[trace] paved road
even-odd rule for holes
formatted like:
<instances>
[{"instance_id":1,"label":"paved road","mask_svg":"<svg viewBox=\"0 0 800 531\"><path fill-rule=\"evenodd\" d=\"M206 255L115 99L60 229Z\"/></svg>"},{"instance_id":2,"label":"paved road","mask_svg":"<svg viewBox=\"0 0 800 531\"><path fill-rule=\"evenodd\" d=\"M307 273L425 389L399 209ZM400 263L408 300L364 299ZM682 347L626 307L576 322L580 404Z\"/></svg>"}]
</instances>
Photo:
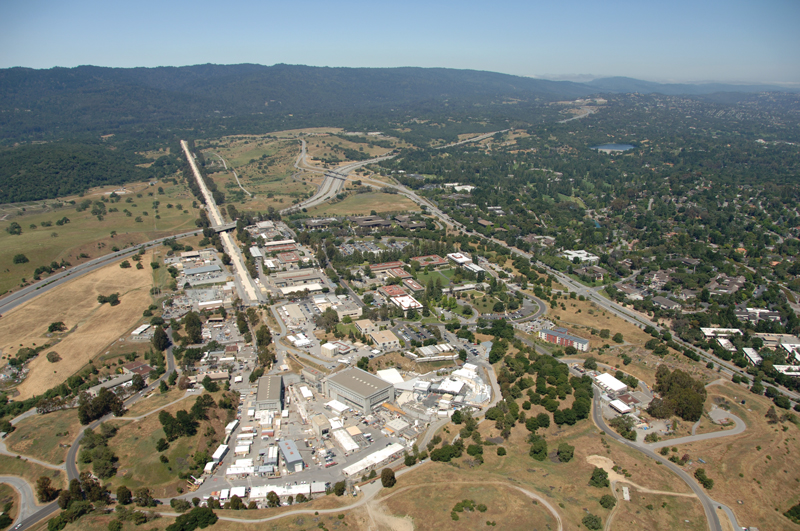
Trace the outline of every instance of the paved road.
<instances>
[{"instance_id":1,"label":"paved road","mask_svg":"<svg viewBox=\"0 0 800 531\"><path fill-rule=\"evenodd\" d=\"M196 230L167 237L160 238L123 250L112 253L86 262L77 266L55 273L47 278L7 295L0 300L0 315L4 314L12 309L53 288L106 265L111 262L134 255L142 248L151 247L162 243L167 239L188 237L200 234L200 230Z\"/></svg>"},{"instance_id":2,"label":"paved road","mask_svg":"<svg viewBox=\"0 0 800 531\"><path fill-rule=\"evenodd\" d=\"M436 149L443 149L457 146L462 145L468 143L480 141L490 137L498 133L508 132L509 129L487 133L474 137L453 143L435 148Z\"/></svg>"},{"instance_id":3,"label":"paved road","mask_svg":"<svg viewBox=\"0 0 800 531\"><path fill-rule=\"evenodd\" d=\"M700 485L686 472L680 467L656 454L645 445L641 445L624 438L606 424L602 414L602 409L600 405L600 392L595 388L594 393L594 402L592 410L592 417L595 424L604 432L615 440L642 453L667 467L677 475L688 485L698 498L703 506L711 531L724 531L715 510L718 506L727 513L735 529L742 529L738 525L735 515L728 507L711 499ZM673 445L676 441L669 441Z\"/></svg>"},{"instance_id":4,"label":"paved road","mask_svg":"<svg viewBox=\"0 0 800 531\"><path fill-rule=\"evenodd\" d=\"M16 489L20 495L19 511L15 523L19 523L25 520L37 512L42 507L35 504L35 497L31 487L25 480L15 476L0 476L0 483L4 483L9 485Z\"/></svg>"}]
</instances>

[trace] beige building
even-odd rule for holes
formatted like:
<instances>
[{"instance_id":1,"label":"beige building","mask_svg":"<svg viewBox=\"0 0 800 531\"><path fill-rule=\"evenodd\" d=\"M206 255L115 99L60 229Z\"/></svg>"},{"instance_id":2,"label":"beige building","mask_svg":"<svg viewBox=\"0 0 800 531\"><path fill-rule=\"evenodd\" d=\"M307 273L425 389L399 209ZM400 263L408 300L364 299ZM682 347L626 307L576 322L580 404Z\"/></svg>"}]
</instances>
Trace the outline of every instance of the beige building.
<instances>
[{"instance_id":1,"label":"beige building","mask_svg":"<svg viewBox=\"0 0 800 531\"><path fill-rule=\"evenodd\" d=\"M370 334L379 330L379 327L369 319L364 319L353 322L356 328L362 335Z\"/></svg>"},{"instance_id":2,"label":"beige building","mask_svg":"<svg viewBox=\"0 0 800 531\"><path fill-rule=\"evenodd\" d=\"M377 347L385 351L400 349L399 339L391 331L385 330L383 331L378 331L370 333L369 335L372 339Z\"/></svg>"}]
</instances>

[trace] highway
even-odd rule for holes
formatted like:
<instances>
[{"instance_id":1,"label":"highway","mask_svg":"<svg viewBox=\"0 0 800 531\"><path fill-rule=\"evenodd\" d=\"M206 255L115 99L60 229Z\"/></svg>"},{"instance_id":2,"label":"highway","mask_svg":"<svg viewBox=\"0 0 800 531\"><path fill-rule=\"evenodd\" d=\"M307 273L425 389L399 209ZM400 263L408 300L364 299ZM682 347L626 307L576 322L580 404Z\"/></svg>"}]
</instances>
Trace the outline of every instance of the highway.
<instances>
[{"instance_id":1,"label":"highway","mask_svg":"<svg viewBox=\"0 0 800 531\"><path fill-rule=\"evenodd\" d=\"M4 314L14 308L53 288L87 273L95 270L117 260L129 257L137 253L140 249L154 246L162 243L167 239L187 237L202 234L199 230L193 231L157 239L100 257L86 262L74 267L61 271L17 291L11 293L0 299L0 315Z\"/></svg>"},{"instance_id":2,"label":"highway","mask_svg":"<svg viewBox=\"0 0 800 531\"><path fill-rule=\"evenodd\" d=\"M443 146L436 147L435 149L444 149L461 145L468 143L481 141L494 135L499 133L503 133L509 131L509 129L504 129L506 130L497 131L483 134L478 136L463 140Z\"/></svg>"},{"instance_id":3,"label":"highway","mask_svg":"<svg viewBox=\"0 0 800 531\"><path fill-rule=\"evenodd\" d=\"M366 160L354 162L344 165L332 170L325 170L311 165L306 161L307 152L306 150L307 146L305 140L301 140L302 143L301 152L295 163L295 168L302 171L309 171L317 173L323 173L325 178L313 196L297 204L282 210L280 214L286 214L300 210L304 208L310 208L328 201L337 195L343 188L347 178L348 174L358 168L371 164L392 158L395 155L386 155Z\"/></svg>"}]
</instances>

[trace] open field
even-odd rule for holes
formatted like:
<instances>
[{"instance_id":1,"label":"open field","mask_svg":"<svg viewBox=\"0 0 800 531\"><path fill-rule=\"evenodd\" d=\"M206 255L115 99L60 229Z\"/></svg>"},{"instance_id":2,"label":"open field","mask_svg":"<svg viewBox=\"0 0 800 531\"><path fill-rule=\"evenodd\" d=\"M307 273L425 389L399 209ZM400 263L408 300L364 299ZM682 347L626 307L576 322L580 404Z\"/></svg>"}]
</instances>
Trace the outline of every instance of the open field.
<instances>
[{"instance_id":1,"label":"open field","mask_svg":"<svg viewBox=\"0 0 800 531\"><path fill-rule=\"evenodd\" d=\"M633 529L638 529L672 531L677 530L704 531L708 528L704 511L698 499L692 498L669 496L639 492L630 487L631 502L625 502L622 497L622 489L619 485L616 490L618 501L614 511L610 530L615 531L627 531Z\"/></svg>"},{"instance_id":2,"label":"open field","mask_svg":"<svg viewBox=\"0 0 800 531\"><path fill-rule=\"evenodd\" d=\"M308 210L309 215L369 215L373 209L378 213L394 212L419 211L418 205L409 199L399 194L388 194L376 192L351 195L340 202L335 204L323 204L319 206Z\"/></svg>"},{"instance_id":3,"label":"open field","mask_svg":"<svg viewBox=\"0 0 800 531\"><path fill-rule=\"evenodd\" d=\"M186 391L174 387L165 393L161 393L157 390L153 392L149 395L139 400L129 409L125 415L127 417L135 417L145 415L174 401L180 399L186 395ZM192 404L194 401L187 397L187 404Z\"/></svg>"},{"instance_id":4,"label":"open field","mask_svg":"<svg viewBox=\"0 0 800 531\"><path fill-rule=\"evenodd\" d=\"M0 223L0 228L5 229L12 221L22 225L22 234L16 236L0 230L0 245L4 250L4 258L0 268L0 294L20 285L22 277L30 282L37 267L64 260L75 266L89 258L79 258L82 252L93 259L111 252L113 247L122 248L154 239L195 229L194 221L198 215L197 209L192 208L193 198L184 185L175 185L165 182L160 184L165 191L162 196L146 183L132 183L125 186L131 193L122 195L119 203L105 203L106 209L117 208L119 212L108 212L101 221L88 210L77 212L74 205L54 207L55 201L37 202L34 206L0 205L0 217L7 213L8 217ZM91 189L83 197L73 196L64 199L79 202L85 199L97 201L117 187ZM11 258L17 254L24 254L30 262L15 265ZM70 220L59 227L55 222L65 217ZM161 203L156 211L152 203L157 200ZM127 216L123 209L129 209L131 216ZM50 222L52 226L41 226ZM135 222L138 216L142 222ZM130 198L133 203L125 203ZM43 210L41 204L48 205Z\"/></svg>"},{"instance_id":5,"label":"open field","mask_svg":"<svg viewBox=\"0 0 800 531\"><path fill-rule=\"evenodd\" d=\"M6 446L10 451L35 458L49 463L58 464L63 464L70 446L60 447L61 444L70 445L75 438L83 428L79 423L76 409L71 409L53 412L45 415L34 415L21 420L15 424L15 430L6 439Z\"/></svg>"},{"instance_id":6,"label":"open field","mask_svg":"<svg viewBox=\"0 0 800 531\"><path fill-rule=\"evenodd\" d=\"M165 436L157 415L151 415L139 421L111 421L119 426L118 432L109 442L109 446L119 458L117 475L109 480L115 488L122 484L133 490L142 486L146 486L153 490L156 497L169 497L177 495L177 487L185 487L186 481L178 478L179 471L186 470L193 461L193 455L199 451L205 451L210 455L222 438L216 434L223 433L224 425L228 422L227 415L229 410L213 408L208 411L209 420L201 421L196 435L191 437L181 437L169 443L169 448L163 452L156 452L156 442ZM188 411L197 399L196 395L164 409L174 416L177 411L182 409ZM160 455L168 456L169 463L161 463ZM223 394L219 392L212 395L216 400Z\"/></svg>"},{"instance_id":7,"label":"open field","mask_svg":"<svg viewBox=\"0 0 800 531\"><path fill-rule=\"evenodd\" d=\"M66 476L61 470L48 468L35 463L30 462L23 458L16 458L4 455L0 455L0 470L2 470L4 475L18 476L26 480L34 490L38 477L45 476L49 477L56 488L67 487Z\"/></svg>"},{"instance_id":8,"label":"open field","mask_svg":"<svg viewBox=\"0 0 800 531\"><path fill-rule=\"evenodd\" d=\"M135 268L121 269L117 262L57 287L14 309L0 319L0 349L5 355L14 354L23 345L28 347L45 344L52 339L47 337L47 327L51 322L62 321L70 331L62 340L43 352L56 351L62 359L55 363L48 362L44 353L29 362L30 373L18 387L19 398L25 399L61 383L137 324L141 318L142 312L151 302L149 291L151 284L151 274L148 267L139 271ZM113 293L120 293L120 304L112 307L108 304L98 304L97 295L109 295ZM145 255L142 262L149 263L149 255Z\"/></svg>"},{"instance_id":9,"label":"open field","mask_svg":"<svg viewBox=\"0 0 800 531\"><path fill-rule=\"evenodd\" d=\"M708 388L708 402L715 401L719 407L729 408L732 413L742 418L747 425L746 431L740 435L678 446L679 455L688 454L694 462L683 467L691 474L699 467L703 467L715 484L710 494L733 510L740 524L765 529L800 529L781 514L800 501L800 472L796 465L796 458L800 451L800 430L797 425L788 421L771 424L765 416L772 404L767 398L753 395L744 388L729 383L724 385L715 385ZM698 463L697 458L702 458L707 464ZM786 412L776 408L779 416Z\"/></svg>"},{"instance_id":10,"label":"open field","mask_svg":"<svg viewBox=\"0 0 800 531\"><path fill-rule=\"evenodd\" d=\"M405 476L393 489L382 491L379 499L390 514L410 519L413 523L415 529L440 529L444 531L483 528L486 521L496 522L499 529L510 530L557 529L556 519L541 505L532 503L529 497L510 486L480 482L470 482L465 478L455 482L437 482L405 486ZM466 499L488 506L486 512L459 512L459 521L454 521L450 514L455 504Z\"/></svg>"}]
</instances>

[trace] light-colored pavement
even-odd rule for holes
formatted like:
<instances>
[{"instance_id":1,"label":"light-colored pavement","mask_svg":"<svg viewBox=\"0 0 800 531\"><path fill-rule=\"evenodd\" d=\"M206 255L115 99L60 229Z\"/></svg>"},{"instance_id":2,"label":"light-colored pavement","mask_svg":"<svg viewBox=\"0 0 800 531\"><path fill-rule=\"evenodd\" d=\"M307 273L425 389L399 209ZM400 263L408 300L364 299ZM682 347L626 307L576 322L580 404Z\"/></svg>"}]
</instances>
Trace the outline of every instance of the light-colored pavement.
<instances>
[{"instance_id":1,"label":"light-colored pavement","mask_svg":"<svg viewBox=\"0 0 800 531\"><path fill-rule=\"evenodd\" d=\"M231 259L237 282L237 287L241 287L240 297L247 304L256 304L261 301L260 292L255 288L253 281L244 265L240 250L229 233L224 232L219 235L226 253ZM193 171L194 175L205 201L206 210L212 225L215 229L224 225L224 221L214 200L213 196L202 177L193 154L191 152L186 141L181 140L181 145Z\"/></svg>"},{"instance_id":2,"label":"light-colored pavement","mask_svg":"<svg viewBox=\"0 0 800 531\"><path fill-rule=\"evenodd\" d=\"M214 153L219 159L223 164L225 170L232 173L240 189L249 196L252 197L252 195L249 191L245 189L241 183L237 173L234 168L227 168L227 163L218 153Z\"/></svg>"},{"instance_id":3,"label":"light-colored pavement","mask_svg":"<svg viewBox=\"0 0 800 531\"><path fill-rule=\"evenodd\" d=\"M199 396L199 393L195 393L187 391L184 396L167 404L160 407L142 415L138 416L129 416L115 417L119 420L127 420L138 421L147 417L164 409L182 401L192 396Z\"/></svg>"},{"instance_id":4,"label":"light-colored pavement","mask_svg":"<svg viewBox=\"0 0 800 531\"><path fill-rule=\"evenodd\" d=\"M28 518L43 507L35 503L36 498L30 485L24 480L15 476L0 476L0 483L4 483L13 487L20 495L20 503L18 515L14 523L16 524Z\"/></svg>"},{"instance_id":5,"label":"light-colored pavement","mask_svg":"<svg viewBox=\"0 0 800 531\"><path fill-rule=\"evenodd\" d=\"M640 452L667 467L677 475L691 488L702 504L711 531L723 531L722 525L716 512L718 507L725 511L735 529L742 529L738 525L735 515L728 507L710 498L702 487L686 472L680 467L656 454L645 445L641 445L624 438L608 426L602 416L602 410L599 399L600 395L599 391L595 388L592 412L592 418L596 426L616 441Z\"/></svg>"},{"instance_id":6,"label":"light-colored pavement","mask_svg":"<svg viewBox=\"0 0 800 531\"><path fill-rule=\"evenodd\" d=\"M510 129L506 129L504 130L498 131L482 134L475 137L463 140L443 146L438 147L434 149L443 149L457 146L469 143L481 141L494 135L500 133L506 132Z\"/></svg>"}]
</instances>

